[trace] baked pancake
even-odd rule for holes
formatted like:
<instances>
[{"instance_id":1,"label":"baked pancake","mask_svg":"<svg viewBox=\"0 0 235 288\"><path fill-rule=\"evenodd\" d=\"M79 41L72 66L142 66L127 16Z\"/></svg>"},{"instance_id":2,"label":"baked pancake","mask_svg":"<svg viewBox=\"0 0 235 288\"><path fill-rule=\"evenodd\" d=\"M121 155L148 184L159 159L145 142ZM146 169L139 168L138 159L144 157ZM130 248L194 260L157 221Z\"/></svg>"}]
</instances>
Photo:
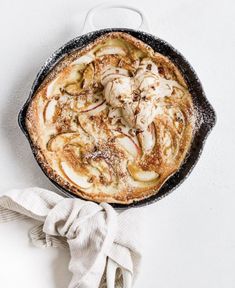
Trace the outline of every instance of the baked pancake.
<instances>
[{"instance_id":1,"label":"baked pancake","mask_svg":"<svg viewBox=\"0 0 235 288\"><path fill-rule=\"evenodd\" d=\"M186 156L193 138L195 125L195 113L191 96L186 83L178 68L166 57L153 51L151 47L130 35L122 32L114 32L106 34L84 48L74 52L67 56L51 71L33 97L27 111L26 124L37 158L46 174L61 186L74 194L93 201L128 204L148 197L158 192L166 180L180 168Z\"/></svg>"}]
</instances>

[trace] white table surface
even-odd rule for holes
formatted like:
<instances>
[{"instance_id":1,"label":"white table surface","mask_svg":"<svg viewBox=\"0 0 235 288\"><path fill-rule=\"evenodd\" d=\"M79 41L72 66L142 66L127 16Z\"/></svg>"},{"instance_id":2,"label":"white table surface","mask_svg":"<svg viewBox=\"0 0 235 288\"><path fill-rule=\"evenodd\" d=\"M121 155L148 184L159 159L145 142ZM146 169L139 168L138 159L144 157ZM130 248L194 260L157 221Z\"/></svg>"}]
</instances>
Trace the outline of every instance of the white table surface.
<instances>
[{"instance_id":1,"label":"white table surface","mask_svg":"<svg viewBox=\"0 0 235 288\"><path fill-rule=\"evenodd\" d=\"M235 288L235 229L234 225L235 211L234 163L235 159L235 91L234 87L235 47L235 6L233 0L216 1L176 0L151 0L139 1L130 0L127 2L145 9L152 27L152 33L166 40L182 52L195 69L203 84L207 96L217 113L218 121L213 131L209 136L202 155L198 163L188 179L173 193L159 202L149 206L149 218L146 224L145 251L142 273L135 287L188 288ZM80 1L76 0L43 0L39 1L25 0L0 0L0 13L1 40L0 49L0 145L1 156L0 165L0 194L9 188L36 186L54 189L40 170L32 156L28 143L17 125L17 113L28 96L29 90L37 72L48 56L65 42L78 35L87 10L101 1L95 0ZM48 288L63 288L67 286L71 276L67 269L69 254L65 251L54 249L39 249L31 246L28 241L27 230L32 225L28 222L16 222L0 225L0 287L5 288L19 287ZM104 17L112 27L113 17ZM126 17L127 24L134 22Z\"/></svg>"}]
</instances>

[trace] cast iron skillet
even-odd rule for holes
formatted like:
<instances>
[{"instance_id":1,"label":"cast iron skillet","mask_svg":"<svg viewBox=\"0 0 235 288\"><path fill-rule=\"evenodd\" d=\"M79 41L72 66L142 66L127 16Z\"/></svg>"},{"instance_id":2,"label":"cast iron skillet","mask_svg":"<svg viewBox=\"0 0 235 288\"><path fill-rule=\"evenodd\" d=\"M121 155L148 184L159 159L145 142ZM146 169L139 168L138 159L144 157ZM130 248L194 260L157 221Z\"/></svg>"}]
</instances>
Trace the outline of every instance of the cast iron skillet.
<instances>
[{"instance_id":1,"label":"cast iron skillet","mask_svg":"<svg viewBox=\"0 0 235 288\"><path fill-rule=\"evenodd\" d=\"M19 126L29 141L32 151L35 157L35 152L26 127L26 113L32 97L48 74L61 59L75 50L80 50L100 36L110 32L119 31L127 33L141 40L153 48L153 50L158 52L168 57L178 68L180 70L186 81L193 99L193 103L198 115L196 122L196 129L190 150L187 155L183 164L180 168L173 176L169 178L161 188L158 193L148 198L128 205L120 204L110 204L116 208L124 208L136 206L141 206L149 204L161 199L167 195L180 185L189 175L196 164L201 154L206 139L216 122L216 116L214 110L208 101L203 90L201 83L194 70L184 57L174 48L165 41L145 32L129 29L110 28L99 30L85 34L74 39L65 44L50 56L40 70L33 84L28 98L22 109L20 110L18 118ZM78 197L51 179L43 171L49 180L67 197ZM38 163L41 168L42 170L41 164Z\"/></svg>"}]
</instances>

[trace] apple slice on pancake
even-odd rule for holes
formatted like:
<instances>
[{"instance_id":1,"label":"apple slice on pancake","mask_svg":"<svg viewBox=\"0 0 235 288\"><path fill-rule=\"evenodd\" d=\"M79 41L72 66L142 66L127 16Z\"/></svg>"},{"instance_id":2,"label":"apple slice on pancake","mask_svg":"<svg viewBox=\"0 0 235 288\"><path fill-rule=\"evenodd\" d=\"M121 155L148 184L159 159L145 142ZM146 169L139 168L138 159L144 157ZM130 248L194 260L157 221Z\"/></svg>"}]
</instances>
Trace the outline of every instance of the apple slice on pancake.
<instances>
[{"instance_id":1,"label":"apple slice on pancake","mask_svg":"<svg viewBox=\"0 0 235 288\"><path fill-rule=\"evenodd\" d=\"M154 123L151 123L148 128L144 131L138 134L138 139L140 143L143 153L143 154L151 152L155 145L156 141L156 134L155 127Z\"/></svg>"},{"instance_id":2,"label":"apple slice on pancake","mask_svg":"<svg viewBox=\"0 0 235 288\"><path fill-rule=\"evenodd\" d=\"M62 171L65 176L73 183L77 186L78 186L83 189L87 189L92 187L93 183L89 182L89 177L79 173L72 168L67 162L61 162L60 165Z\"/></svg>"},{"instance_id":3,"label":"apple slice on pancake","mask_svg":"<svg viewBox=\"0 0 235 288\"><path fill-rule=\"evenodd\" d=\"M134 140L133 137L132 137L120 130L120 131L115 130L114 133L116 134L115 138L116 142L120 145L131 155L135 158L136 158L141 155L141 150L138 144L137 145L138 141L137 139L136 139Z\"/></svg>"},{"instance_id":4,"label":"apple slice on pancake","mask_svg":"<svg viewBox=\"0 0 235 288\"><path fill-rule=\"evenodd\" d=\"M157 172L153 171L149 171L141 169L141 168L134 163L128 163L127 165L127 169L130 175L134 180L142 182L151 182L156 180L159 178L159 174Z\"/></svg>"}]
</instances>

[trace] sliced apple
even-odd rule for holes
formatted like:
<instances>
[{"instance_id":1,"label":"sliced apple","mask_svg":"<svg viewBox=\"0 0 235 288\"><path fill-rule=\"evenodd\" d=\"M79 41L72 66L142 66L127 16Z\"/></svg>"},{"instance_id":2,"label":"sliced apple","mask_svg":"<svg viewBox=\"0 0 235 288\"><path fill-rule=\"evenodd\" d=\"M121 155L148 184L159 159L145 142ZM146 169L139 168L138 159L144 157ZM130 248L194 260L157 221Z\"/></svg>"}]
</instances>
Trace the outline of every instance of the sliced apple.
<instances>
[{"instance_id":1,"label":"sliced apple","mask_svg":"<svg viewBox=\"0 0 235 288\"><path fill-rule=\"evenodd\" d=\"M107 107L105 102L106 102L105 100L101 99L99 99L101 100L96 103L93 103L90 105L89 106L87 109L82 111L83 113L86 112L92 112L90 111L94 112L91 114L97 114L104 110Z\"/></svg>"},{"instance_id":2,"label":"sliced apple","mask_svg":"<svg viewBox=\"0 0 235 288\"><path fill-rule=\"evenodd\" d=\"M96 56L99 57L106 55L118 54L119 55L124 56L126 55L126 51L122 48L118 46L106 46L101 48L96 52Z\"/></svg>"},{"instance_id":3,"label":"sliced apple","mask_svg":"<svg viewBox=\"0 0 235 288\"><path fill-rule=\"evenodd\" d=\"M167 160L168 161L172 161L177 154L179 146L179 142L177 138L174 134L171 134L171 132L167 130L165 130L163 134L162 143L162 148L163 158L164 156Z\"/></svg>"},{"instance_id":4,"label":"sliced apple","mask_svg":"<svg viewBox=\"0 0 235 288\"><path fill-rule=\"evenodd\" d=\"M63 89L67 86L71 84L77 83L80 81L81 81L82 76L77 66L67 66L59 75L59 76L52 81L51 82L48 86L47 91L47 97L49 97L55 95L61 94L61 89Z\"/></svg>"},{"instance_id":5,"label":"sliced apple","mask_svg":"<svg viewBox=\"0 0 235 288\"><path fill-rule=\"evenodd\" d=\"M163 138L163 145L167 148L171 147L172 145L172 139L171 135L169 131L163 131L165 132Z\"/></svg>"},{"instance_id":6,"label":"sliced apple","mask_svg":"<svg viewBox=\"0 0 235 288\"><path fill-rule=\"evenodd\" d=\"M92 54L86 54L73 61L72 64L75 65L79 65L84 64L86 65L90 63L94 60L95 60L95 56Z\"/></svg>"},{"instance_id":7,"label":"sliced apple","mask_svg":"<svg viewBox=\"0 0 235 288\"><path fill-rule=\"evenodd\" d=\"M64 91L69 95L74 96L78 95L83 89L81 86L81 82L75 82L68 84L64 87Z\"/></svg>"},{"instance_id":8,"label":"sliced apple","mask_svg":"<svg viewBox=\"0 0 235 288\"><path fill-rule=\"evenodd\" d=\"M68 142L74 138L79 136L79 134L77 133L63 133L55 136L50 139L47 144L47 149L50 151L57 151L63 148Z\"/></svg>"},{"instance_id":9,"label":"sliced apple","mask_svg":"<svg viewBox=\"0 0 235 288\"><path fill-rule=\"evenodd\" d=\"M128 135L123 133L124 132L119 132L119 134L116 138L117 142L131 155L135 158L136 158L141 155L141 150L140 148L131 137L131 136Z\"/></svg>"},{"instance_id":10,"label":"sliced apple","mask_svg":"<svg viewBox=\"0 0 235 288\"><path fill-rule=\"evenodd\" d=\"M173 125L176 129L179 134L181 134L183 132L185 125L185 118L183 113L180 108L181 107L175 107L173 106L168 109L167 110L167 114L169 115L168 119L171 120Z\"/></svg>"},{"instance_id":11,"label":"sliced apple","mask_svg":"<svg viewBox=\"0 0 235 288\"><path fill-rule=\"evenodd\" d=\"M128 163L127 167L128 171L133 179L137 181L144 182L149 182L157 180L159 176L159 174L154 171L146 171L141 169L140 167L133 163Z\"/></svg>"},{"instance_id":12,"label":"sliced apple","mask_svg":"<svg viewBox=\"0 0 235 288\"><path fill-rule=\"evenodd\" d=\"M81 80L82 76L82 72L81 74L79 67L74 65L75 66L69 66L65 68L65 72L61 74L61 78L60 79L61 83L64 83L65 79L68 82L76 82L80 80Z\"/></svg>"},{"instance_id":13,"label":"sliced apple","mask_svg":"<svg viewBox=\"0 0 235 288\"><path fill-rule=\"evenodd\" d=\"M94 66L91 64L93 63L89 64L85 70L84 69L83 78L83 85L82 85L84 89L88 88L93 82L94 76Z\"/></svg>"},{"instance_id":14,"label":"sliced apple","mask_svg":"<svg viewBox=\"0 0 235 288\"><path fill-rule=\"evenodd\" d=\"M53 95L56 89L56 83L58 79L58 77L56 78L52 81L51 82L48 86L47 88L47 92L46 93L48 98L52 95ZM59 88L58 91L59 93Z\"/></svg>"},{"instance_id":15,"label":"sliced apple","mask_svg":"<svg viewBox=\"0 0 235 288\"><path fill-rule=\"evenodd\" d=\"M77 172L65 162L61 162L61 169L65 176L73 183L83 189L87 189L91 187L92 187L93 184L88 181L89 179L90 178Z\"/></svg>"},{"instance_id":16,"label":"sliced apple","mask_svg":"<svg viewBox=\"0 0 235 288\"><path fill-rule=\"evenodd\" d=\"M56 111L57 101L54 99L53 99L49 101L46 106L44 110L43 117L44 115L44 121L47 122L52 122Z\"/></svg>"},{"instance_id":17,"label":"sliced apple","mask_svg":"<svg viewBox=\"0 0 235 288\"><path fill-rule=\"evenodd\" d=\"M138 139L140 143L143 153L147 153L151 152L155 145L156 141L156 137L155 126L153 122L152 124L150 124L148 128L144 131L138 134Z\"/></svg>"}]
</instances>

